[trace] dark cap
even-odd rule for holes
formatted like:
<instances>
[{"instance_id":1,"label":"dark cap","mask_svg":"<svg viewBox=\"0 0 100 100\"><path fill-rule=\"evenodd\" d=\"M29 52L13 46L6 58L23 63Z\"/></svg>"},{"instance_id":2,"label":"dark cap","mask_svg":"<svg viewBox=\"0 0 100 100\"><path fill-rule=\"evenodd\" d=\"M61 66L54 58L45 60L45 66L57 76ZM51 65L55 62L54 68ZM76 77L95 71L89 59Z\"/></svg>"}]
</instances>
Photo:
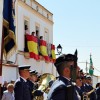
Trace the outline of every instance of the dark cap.
<instances>
[{"instance_id":1,"label":"dark cap","mask_svg":"<svg viewBox=\"0 0 100 100\"><path fill-rule=\"evenodd\" d=\"M30 67L32 66L28 65L22 65L18 67L20 71L21 70L30 70Z\"/></svg>"},{"instance_id":2,"label":"dark cap","mask_svg":"<svg viewBox=\"0 0 100 100\"><path fill-rule=\"evenodd\" d=\"M35 71L37 70L31 70L30 73L32 75L37 75L39 73Z\"/></svg>"},{"instance_id":3,"label":"dark cap","mask_svg":"<svg viewBox=\"0 0 100 100\"><path fill-rule=\"evenodd\" d=\"M75 55L71 54L64 54L62 55L56 59L56 62L54 64L56 67L60 64L66 61L76 61L77 57Z\"/></svg>"},{"instance_id":4,"label":"dark cap","mask_svg":"<svg viewBox=\"0 0 100 100\"><path fill-rule=\"evenodd\" d=\"M86 78L87 80L91 80L92 79L90 75L87 75Z\"/></svg>"}]
</instances>

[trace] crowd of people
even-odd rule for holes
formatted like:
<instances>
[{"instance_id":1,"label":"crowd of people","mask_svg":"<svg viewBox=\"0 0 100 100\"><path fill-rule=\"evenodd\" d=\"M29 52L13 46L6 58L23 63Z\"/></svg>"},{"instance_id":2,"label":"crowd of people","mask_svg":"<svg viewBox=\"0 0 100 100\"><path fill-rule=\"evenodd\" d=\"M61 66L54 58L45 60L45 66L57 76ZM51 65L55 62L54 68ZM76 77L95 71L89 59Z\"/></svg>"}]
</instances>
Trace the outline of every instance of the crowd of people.
<instances>
[{"instance_id":1,"label":"crowd of people","mask_svg":"<svg viewBox=\"0 0 100 100\"><path fill-rule=\"evenodd\" d=\"M75 55L71 54L64 54L60 56L59 56L54 64L59 75L56 79L57 80L49 80L51 81L47 84L46 85L48 85L48 93L44 93L46 92L38 89L39 85L40 85L39 80L40 79L42 75L40 76L39 76L37 71L35 70L30 70L30 67L32 66L27 65L23 65L18 67L19 71L19 73L20 77L14 82L8 84L4 83L6 84L1 88L3 88L2 91L3 91L2 98L1 100L100 100L100 83L97 83L95 89L92 85L92 79L90 75L85 75L82 73L82 69L81 71L76 63L77 59L77 58ZM43 97L41 98L36 98L38 97ZM74 80L73 78L74 75ZM44 86L45 87L45 83ZM73 73L74 72L76 73Z\"/></svg>"}]
</instances>

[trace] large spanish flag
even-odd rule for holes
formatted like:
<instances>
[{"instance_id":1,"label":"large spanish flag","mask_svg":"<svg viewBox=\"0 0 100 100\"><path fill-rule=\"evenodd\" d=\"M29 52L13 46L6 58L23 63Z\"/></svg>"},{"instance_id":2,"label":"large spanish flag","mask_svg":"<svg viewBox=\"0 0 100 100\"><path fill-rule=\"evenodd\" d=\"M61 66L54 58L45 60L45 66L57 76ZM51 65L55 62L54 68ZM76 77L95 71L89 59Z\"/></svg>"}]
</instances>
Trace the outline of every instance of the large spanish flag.
<instances>
[{"instance_id":1,"label":"large spanish flag","mask_svg":"<svg viewBox=\"0 0 100 100\"><path fill-rule=\"evenodd\" d=\"M40 58L39 59L38 48L38 43L36 42L38 42L36 37L32 35L26 35L27 42L28 50L30 54L30 58L35 58L33 59L39 60Z\"/></svg>"},{"instance_id":2,"label":"large spanish flag","mask_svg":"<svg viewBox=\"0 0 100 100\"><path fill-rule=\"evenodd\" d=\"M55 62L56 58L55 49L55 45L51 44L51 53L53 62Z\"/></svg>"},{"instance_id":3,"label":"large spanish flag","mask_svg":"<svg viewBox=\"0 0 100 100\"><path fill-rule=\"evenodd\" d=\"M45 61L50 61L47 51L47 45L46 41L42 40L40 40L40 51L42 55L45 59Z\"/></svg>"}]
</instances>

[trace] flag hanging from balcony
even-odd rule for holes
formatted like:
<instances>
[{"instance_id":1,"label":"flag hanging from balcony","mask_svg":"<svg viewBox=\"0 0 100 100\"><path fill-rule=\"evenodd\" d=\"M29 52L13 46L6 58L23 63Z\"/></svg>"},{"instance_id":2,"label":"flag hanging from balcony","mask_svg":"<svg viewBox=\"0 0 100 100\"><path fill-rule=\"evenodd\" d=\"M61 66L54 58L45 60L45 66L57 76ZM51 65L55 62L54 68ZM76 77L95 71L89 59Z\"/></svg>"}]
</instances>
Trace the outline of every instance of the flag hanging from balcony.
<instances>
[{"instance_id":1,"label":"flag hanging from balcony","mask_svg":"<svg viewBox=\"0 0 100 100\"><path fill-rule=\"evenodd\" d=\"M56 58L55 49L55 45L51 44L51 53L53 62L55 62Z\"/></svg>"},{"instance_id":2,"label":"flag hanging from balcony","mask_svg":"<svg viewBox=\"0 0 100 100\"><path fill-rule=\"evenodd\" d=\"M91 53L90 55L90 63L89 74L92 75L93 75L94 69L92 60Z\"/></svg>"},{"instance_id":3,"label":"flag hanging from balcony","mask_svg":"<svg viewBox=\"0 0 100 100\"><path fill-rule=\"evenodd\" d=\"M38 47L38 43L36 42L38 42L36 37L32 35L26 35L27 45L28 49L27 53L28 51L30 55L30 58L35 58L33 59L39 60L40 58L39 59Z\"/></svg>"},{"instance_id":4,"label":"flag hanging from balcony","mask_svg":"<svg viewBox=\"0 0 100 100\"><path fill-rule=\"evenodd\" d=\"M40 40L40 51L46 62L47 60L47 62L50 61L47 51L47 45L46 41L42 40Z\"/></svg>"},{"instance_id":5,"label":"flag hanging from balcony","mask_svg":"<svg viewBox=\"0 0 100 100\"><path fill-rule=\"evenodd\" d=\"M4 0L3 4L4 2L3 11L3 28L4 40L3 38L4 42L4 55L6 59L8 59L15 53L16 49L16 45L15 30L14 21L15 13L14 4L13 0Z\"/></svg>"}]
</instances>

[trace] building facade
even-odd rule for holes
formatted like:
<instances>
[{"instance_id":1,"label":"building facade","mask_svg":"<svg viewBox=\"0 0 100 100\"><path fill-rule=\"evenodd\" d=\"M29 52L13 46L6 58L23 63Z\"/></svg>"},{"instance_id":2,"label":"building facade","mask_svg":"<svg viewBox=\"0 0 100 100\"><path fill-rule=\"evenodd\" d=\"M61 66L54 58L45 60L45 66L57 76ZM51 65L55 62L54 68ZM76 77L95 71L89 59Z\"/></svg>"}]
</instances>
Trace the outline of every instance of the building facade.
<instances>
[{"instance_id":1,"label":"building facade","mask_svg":"<svg viewBox=\"0 0 100 100\"><path fill-rule=\"evenodd\" d=\"M25 55L24 49L25 47L25 33L31 35L33 31L35 34L35 36L42 36L44 41L46 41L48 45L47 44L47 48L49 44L53 44L53 14L40 4L37 1L33 0L16 0L15 7L15 18L16 34L17 48L16 52L9 60L13 64L6 65L8 64L4 64L2 68L2 75L4 79L5 80L9 81L11 80L15 80L18 76L18 70L17 66L20 65L29 65L33 66L30 68L33 70L38 70L36 71L42 74L45 73L51 73L56 76L56 72L55 68L53 64L53 62L46 62L44 59L36 60L33 58L27 58ZM2 26L2 11L0 8L0 29L3 29L1 28ZM27 30L25 30L25 26L27 26ZM2 3L0 0L0 5L2 5ZM1 34L0 38L0 40L2 36ZM3 31L1 30L0 30L1 33ZM1 43L1 39L0 41Z\"/></svg>"}]
</instances>

